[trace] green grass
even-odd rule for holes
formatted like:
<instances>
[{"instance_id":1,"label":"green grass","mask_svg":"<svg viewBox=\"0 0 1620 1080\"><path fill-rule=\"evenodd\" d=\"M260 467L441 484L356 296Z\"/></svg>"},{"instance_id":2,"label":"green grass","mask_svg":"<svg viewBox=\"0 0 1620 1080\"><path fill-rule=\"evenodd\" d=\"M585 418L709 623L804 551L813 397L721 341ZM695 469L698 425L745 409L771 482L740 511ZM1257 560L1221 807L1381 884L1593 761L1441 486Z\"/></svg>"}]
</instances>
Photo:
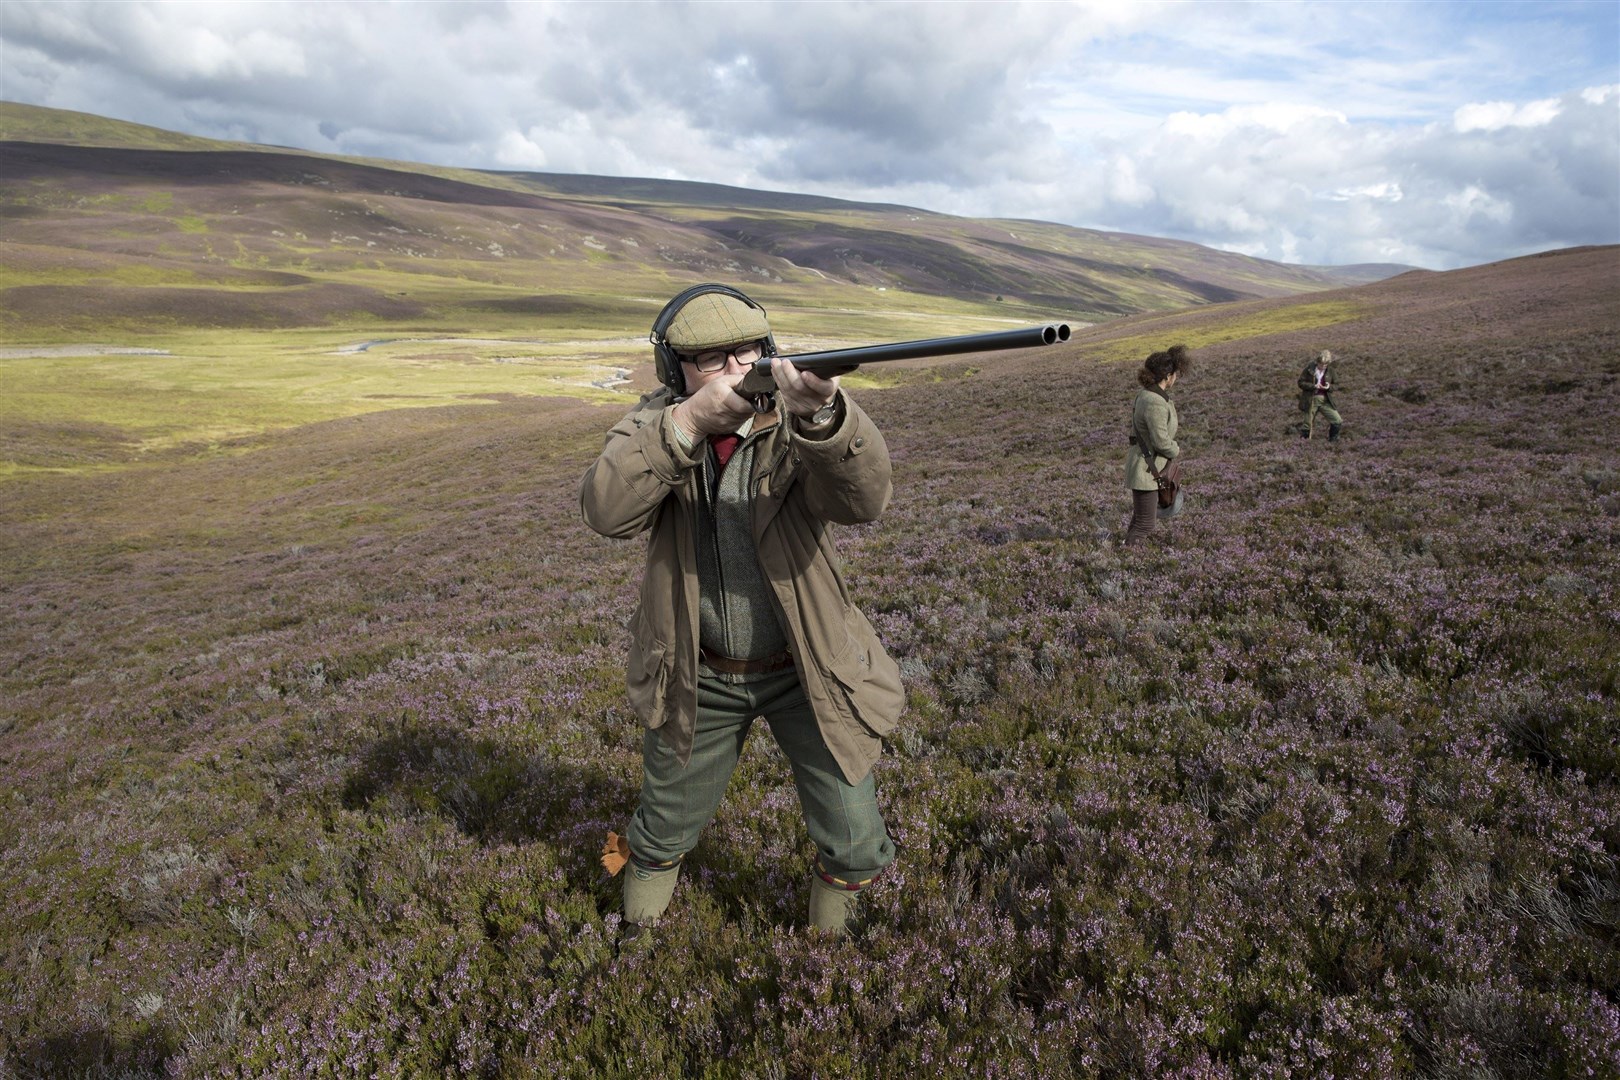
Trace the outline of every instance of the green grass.
<instances>
[{"instance_id":1,"label":"green grass","mask_svg":"<svg viewBox=\"0 0 1620 1080\"><path fill-rule=\"evenodd\" d=\"M522 328L516 319L494 319L499 329L457 331L356 325L337 330L149 333L129 342L103 338L100 343L167 350L169 355L142 354L18 356L2 360L9 390L0 400L0 430L13 433L0 443L0 479L45 472L97 473L139 465L153 454L191 456L242 449L258 436L315 423L387 410L499 401L513 397L563 397L585 402L627 406L650 381L648 348L637 332L602 338L602 327L588 324L547 328L557 339L537 342L506 333ZM803 352L854 344L1002 328L1003 320L842 313L842 323L821 312L814 318L825 336L783 337L783 350ZM844 377L851 389L881 388L930 377L911 367L871 367ZM595 386L631 370L634 382L614 389Z\"/></svg>"},{"instance_id":2,"label":"green grass","mask_svg":"<svg viewBox=\"0 0 1620 1080\"><path fill-rule=\"evenodd\" d=\"M376 267L310 277L364 287L425 306L425 317L411 322L353 319L343 326L271 331L164 329L150 320L129 329L110 324L92 336L68 319L49 336L35 326L32 345L93 343L167 350L170 355L21 356L4 360L9 392L0 401L0 426L21 433L0 444L0 478L47 471L92 473L136 465L153 454L189 456L230 449L268 433L366 413L525 397L556 396L597 403L628 403L634 392L597 387L628 368L642 387L650 384L642 326L651 320L662 293L649 283L645 298L603 285L575 294L576 306L551 316L499 305L533 297L530 290L447 275L442 263L438 273L413 275ZM876 290L858 296L871 306L854 307L848 288L830 289L824 298L813 288L791 305L768 289L756 290L772 313L783 351L790 354L872 343L992 331L1039 322L1039 314L1008 304L976 304ZM1356 317L1357 306L1339 301L1259 310L1214 325L1160 316L1134 334L1085 348L1087 360L1137 359L1172 336L1195 346L1339 322ZM113 283L133 287L189 285L190 270L161 263L121 264L110 262L93 268L56 267L32 276L34 283ZM881 388L939 376L923 369L871 367L847 377L851 389ZM213 285L220 294L293 292L237 283Z\"/></svg>"},{"instance_id":3,"label":"green grass","mask_svg":"<svg viewBox=\"0 0 1620 1080\"><path fill-rule=\"evenodd\" d=\"M151 453L197 453L283 429L371 412L524 396L565 396L588 402L627 402L633 395L594 387L628 367L648 386L646 329L666 297L683 284L625 264L615 254L588 249L576 263L565 301L537 291L521 264L441 257L416 267L353 253L311 252L328 259L289 261L231 237L192 239L211 230L207 217L185 214L164 248L170 257L142 258L119 250L75 253L24 245L0 265L0 289L43 285L81 289L100 306L79 305L73 292L54 298L52 309L2 320L8 339L0 351L93 344L165 350L172 355L11 356L2 360L8 389L0 404L0 477L44 470L98 472L134 464ZM748 288L770 309L781 347L788 353L1007 329L1058 317L1011 303L974 302L820 281ZM419 314L397 319L307 306L331 285L370 292L378 303L410 304ZM273 320L282 314L314 324L299 328L191 329L183 320ZM235 275L202 278L189 245L205 244ZM142 209L155 215L176 209L168 192L145 193ZM903 374L867 372L853 378L850 386L892 386ZM369 340L386 341L363 352L338 352Z\"/></svg>"},{"instance_id":4,"label":"green grass","mask_svg":"<svg viewBox=\"0 0 1620 1080\"><path fill-rule=\"evenodd\" d=\"M607 379L631 357L580 356L578 351L520 343L403 341L373 346L365 352L337 352L366 339L359 329L337 334L180 336L170 343L173 355L127 355L27 357L4 360L9 392L0 399L0 427L101 427L107 440L128 440L135 455L184 447L200 450L231 440L332 419L395 408L435 406L518 396L564 396L587 401L628 402L628 395L594 387L590 383ZM108 462L58 454L34 460L32 467L105 469ZM28 471L27 457L9 462L9 472Z\"/></svg>"},{"instance_id":5,"label":"green grass","mask_svg":"<svg viewBox=\"0 0 1620 1080\"><path fill-rule=\"evenodd\" d=\"M186 265L149 261L120 263L112 259L86 259L87 265L59 265L46 268L21 269L0 265L0 290L14 287L46 285L99 286L111 285L128 286L169 286L202 287L210 284L194 270ZM19 337L11 337L4 345L19 344Z\"/></svg>"},{"instance_id":6,"label":"green grass","mask_svg":"<svg viewBox=\"0 0 1620 1080\"><path fill-rule=\"evenodd\" d=\"M1085 345L1088 356L1103 362L1135 361L1170 344L1179 343L1198 348L1332 326L1354 321L1367 315L1370 309L1367 305L1346 300L1296 303L1280 306L1268 306L1234 316L1229 308L1221 309L1224 318L1211 319L1203 308L1154 317L1141 323L1149 332L1117 335L1105 329L1107 340Z\"/></svg>"},{"instance_id":7,"label":"green grass","mask_svg":"<svg viewBox=\"0 0 1620 1080\"><path fill-rule=\"evenodd\" d=\"M133 146L155 149L176 149L191 150L214 149L237 145L83 113L24 105L10 102L0 102L0 139L13 140L42 139L84 145Z\"/></svg>"}]
</instances>

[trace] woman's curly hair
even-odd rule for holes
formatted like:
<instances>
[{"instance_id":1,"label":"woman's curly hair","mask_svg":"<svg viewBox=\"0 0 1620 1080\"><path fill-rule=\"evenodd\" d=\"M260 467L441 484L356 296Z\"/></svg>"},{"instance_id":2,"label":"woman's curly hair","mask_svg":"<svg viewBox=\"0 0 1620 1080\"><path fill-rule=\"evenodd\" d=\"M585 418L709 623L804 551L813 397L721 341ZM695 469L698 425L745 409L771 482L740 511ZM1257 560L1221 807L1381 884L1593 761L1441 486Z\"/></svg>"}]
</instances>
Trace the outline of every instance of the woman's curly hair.
<instances>
[{"instance_id":1,"label":"woman's curly hair","mask_svg":"<svg viewBox=\"0 0 1620 1080\"><path fill-rule=\"evenodd\" d=\"M1153 387L1172 374L1185 374L1191 366L1191 353L1186 345L1178 344L1166 350L1153 353L1146 360L1137 375L1138 382L1144 387Z\"/></svg>"}]
</instances>

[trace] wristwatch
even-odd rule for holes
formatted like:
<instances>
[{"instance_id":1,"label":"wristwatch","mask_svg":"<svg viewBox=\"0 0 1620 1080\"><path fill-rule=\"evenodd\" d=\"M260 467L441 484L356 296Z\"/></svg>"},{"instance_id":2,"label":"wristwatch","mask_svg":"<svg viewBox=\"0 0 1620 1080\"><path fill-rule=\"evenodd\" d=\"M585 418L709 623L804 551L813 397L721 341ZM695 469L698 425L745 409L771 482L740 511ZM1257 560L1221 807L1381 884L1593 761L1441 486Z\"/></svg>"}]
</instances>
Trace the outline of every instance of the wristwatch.
<instances>
[{"instance_id":1,"label":"wristwatch","mask_svg":"<svg viewBox=\"0 0 1620 1080\"><path fill-rule=\"evenodd\" d=\"M815 427L823 426L831 422L837 415L836 399L821 407L808 417L805 422L808 426Z\"/></svg>"}]
</instances>

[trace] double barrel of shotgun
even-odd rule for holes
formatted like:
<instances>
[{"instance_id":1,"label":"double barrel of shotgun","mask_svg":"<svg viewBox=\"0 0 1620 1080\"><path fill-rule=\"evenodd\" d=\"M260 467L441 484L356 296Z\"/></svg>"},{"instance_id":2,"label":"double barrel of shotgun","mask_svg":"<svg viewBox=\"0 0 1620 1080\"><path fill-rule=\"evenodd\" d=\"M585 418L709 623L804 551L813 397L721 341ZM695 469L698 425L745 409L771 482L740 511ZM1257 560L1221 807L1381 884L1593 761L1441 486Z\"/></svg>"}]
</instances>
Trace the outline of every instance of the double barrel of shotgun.
<instances>
[{"instance_id":1,"label":"double barrel of shotgun","mask_svg":"<svg viewBox=\"0 0 1620 1080\"><path fill-rule=\"evenodd\" d=\"M1053 323L1013 330L865 346L783 356L802 371L810 371L826 379L853 371L862 364L909 359L927 358L1051 345L1069 340L1071 330L1067 324ZM768 411L773 405L772 396L775 389L769 356L755 362L735 391L752 401L757 411Z\"/></svg>"}]
</instances>

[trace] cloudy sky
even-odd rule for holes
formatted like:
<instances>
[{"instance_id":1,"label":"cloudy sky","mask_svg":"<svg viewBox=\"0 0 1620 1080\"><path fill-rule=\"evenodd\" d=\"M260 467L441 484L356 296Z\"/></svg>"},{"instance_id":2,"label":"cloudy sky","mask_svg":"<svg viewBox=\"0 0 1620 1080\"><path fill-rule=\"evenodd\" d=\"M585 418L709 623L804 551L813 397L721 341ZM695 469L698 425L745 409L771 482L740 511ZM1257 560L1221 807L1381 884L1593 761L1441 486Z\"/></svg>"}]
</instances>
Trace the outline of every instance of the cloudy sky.
<instances>
[{"instance_id":1,"label":"cloudy sky","mask_svg":"<svg viewBox=\"0 0 1620 1080\"><path fill-rule=\"evenodd\" d=\"M1442 270L1570 245L1620 242L1620 2L1481 3L767 2L99 2L0 0L0 99L106 115L199 135L458 166L688 179L911 205L960 215L1029 218L1178 238L1277 260L1315 264L1401 262Z\"/></svg>"}]
</instances>

